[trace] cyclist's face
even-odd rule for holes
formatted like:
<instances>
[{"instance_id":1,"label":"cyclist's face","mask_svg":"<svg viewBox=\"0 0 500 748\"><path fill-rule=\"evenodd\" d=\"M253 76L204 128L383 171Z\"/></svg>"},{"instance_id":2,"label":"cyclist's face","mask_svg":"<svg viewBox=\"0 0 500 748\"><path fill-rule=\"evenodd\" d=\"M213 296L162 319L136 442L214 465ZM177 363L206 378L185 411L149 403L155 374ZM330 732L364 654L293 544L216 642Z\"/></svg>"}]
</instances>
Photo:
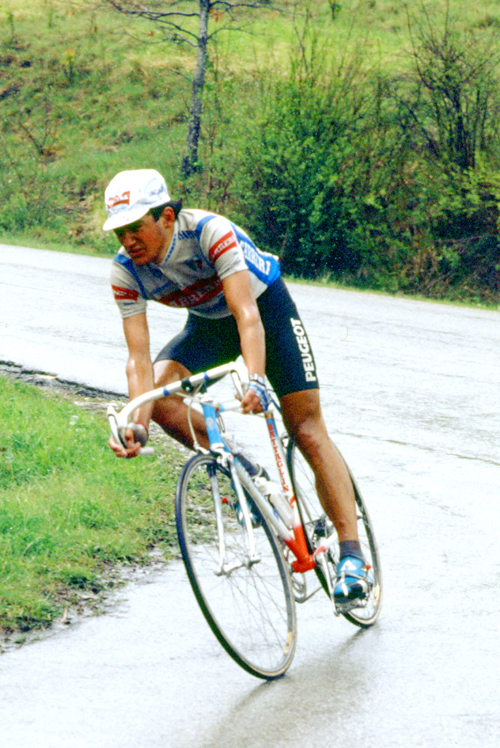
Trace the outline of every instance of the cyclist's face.
<instances>
[{"instance_id":1,"label":"cyclist's face","mask_svg":"<svg viewBox=\"0 0 500 748\"><path fill-rule=\"evenodd\" d=\"M153 262L158 263L162 261L165 256L173 236L175 217L172 208L167 208L157 222L150 213L137 221L115 230L115 234L122 245L128 252L135 265L142 265Z\"/></svg>"}]
</instances>

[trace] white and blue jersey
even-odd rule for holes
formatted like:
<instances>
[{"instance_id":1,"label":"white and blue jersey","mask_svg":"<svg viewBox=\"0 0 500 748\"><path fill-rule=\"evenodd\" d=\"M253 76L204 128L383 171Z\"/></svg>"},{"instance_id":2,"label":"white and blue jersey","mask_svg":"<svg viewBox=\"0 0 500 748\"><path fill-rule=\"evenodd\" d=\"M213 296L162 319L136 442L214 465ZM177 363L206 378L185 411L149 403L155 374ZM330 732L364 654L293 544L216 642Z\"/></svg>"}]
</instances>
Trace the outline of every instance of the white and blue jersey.
<instances>
[{"instance_id":1,"label":"white and blue jersey","mask_svg":"<svg viewBox=\"0 0 500 748\"><path fill-rule=\"evenodd\" d=\"M249 270L253 292L256 299L281 275L277 257L259 250L243 230L221 216L201 210L182 209L177 217L172 241L162 262L136 266L123 246L114 259L112 266L111 280L114 296L123 318L146 311L147 300L155 300L168 306L189 308L190 313L213 319L224 318L231 314L224 297L222 280L232 274L244 270Z\"/></svg>"}]
</instances>

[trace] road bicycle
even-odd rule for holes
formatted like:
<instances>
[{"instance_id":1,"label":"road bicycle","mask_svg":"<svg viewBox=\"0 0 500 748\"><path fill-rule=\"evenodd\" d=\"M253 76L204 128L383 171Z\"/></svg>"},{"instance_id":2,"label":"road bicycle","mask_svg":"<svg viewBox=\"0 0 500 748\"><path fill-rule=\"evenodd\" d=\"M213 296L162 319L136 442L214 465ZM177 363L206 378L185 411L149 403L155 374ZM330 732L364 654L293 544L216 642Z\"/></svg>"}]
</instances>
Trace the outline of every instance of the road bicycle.
<instances>
[{"instance_id":1,"label":"road bicycle","mask_svg":"<svg viewBox=\"0 0 500 748\"><path fill-rule=\"evenodd\" d=\"M239 410L247 378L246 367L237 360L141 395L127 404L118 414L110 404L107 415L114 438L124 443L124 433L136 409L143 404L173 395L182 395L188 406L188 417L196 454L186 461L178 480L175 501L176 526L181 553L194 594L209 625L222 646L239 665L254 676L270 680L281 677L290 666L295 652L297 633L295 603L303 603L323 588L332 602L334 613L363 628L371 627L379 616L382 600L382 579L377 545L367 510L355 481L351 476L357 509L359 535L368 570L369 593L345 609L335 605L333 595L338 557L337 535L316 494L312 471L286 432L279 433L276 416L279 407L275 401L264 414L245 416L264 420L280 483L271 482L265 469L260 476L239 445L235 446L226 435L223 414ZM234 392L232 401L220 402L206 386L231 375ZM209 451L197 443L192 421L193 408L203 414L210 445ZM147 446L140 451L149 455L153 450Z\"/></svg>"}]
</instances>

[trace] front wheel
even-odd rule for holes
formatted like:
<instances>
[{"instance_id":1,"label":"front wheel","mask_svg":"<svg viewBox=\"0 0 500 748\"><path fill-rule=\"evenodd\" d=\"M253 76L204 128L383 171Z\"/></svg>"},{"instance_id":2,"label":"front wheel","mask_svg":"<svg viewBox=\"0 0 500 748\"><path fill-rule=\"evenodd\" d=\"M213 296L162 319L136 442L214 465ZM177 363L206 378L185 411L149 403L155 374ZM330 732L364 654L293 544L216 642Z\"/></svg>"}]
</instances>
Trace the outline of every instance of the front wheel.
<instances>
[{"instance_id":1,"label":"front wheel","mask_svg":"<svg viewBox=\"0 0 500 748\"><path fill-rule=\"evenodd\" d=\"M272 679L282 676L292 662L296 643L296 615L290 580L280 548L266 521L257 508L253 505L255 550L258 561L250 559L247 533L240 515L238 503L229 472L210 455L197 455L188 461L180 476L176 493L176 520L179 543L186 570L196 598L209 625L222 646L239 665L257 677Z\"/></svg>"},{"instance_id":2,"label":"front wheel","mask_svg":"<svg viewBox=\"0 0 500 748\"><path fill-rule=\"evenodd\" d=\"M296 445L290 440L287 452L288 464L301 517L311 552L335 531L333 524L326 515L317 496L313 472ZM350 622L363 628L367 628L373 625L379 616L382 602L382 578L379 554L372 523L357 484L346 465L353 487L357 510L358 532L362 550L366 563L369 568L368 577L370 584L370 592L367 600L363 601L363 605L341 614ZM328 568L333 584L335 584L337 563L339 558L338 544L334 543L329 549L327 556ZM328 585L319 565L315 572L328 594Z\"/></svg>"}]
</instances>

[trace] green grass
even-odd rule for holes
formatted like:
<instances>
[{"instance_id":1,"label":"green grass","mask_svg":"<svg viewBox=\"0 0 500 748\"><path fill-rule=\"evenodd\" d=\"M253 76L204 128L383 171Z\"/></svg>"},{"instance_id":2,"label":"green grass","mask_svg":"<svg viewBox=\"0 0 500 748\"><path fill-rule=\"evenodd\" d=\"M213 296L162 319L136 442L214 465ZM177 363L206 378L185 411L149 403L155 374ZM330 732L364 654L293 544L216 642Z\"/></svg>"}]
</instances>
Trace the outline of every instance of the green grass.
<instances>
[{"instance_id":1,"label":"green grass","mask_svg":"<svg viewBox=\"0 0 500 748\"><path fill-rule=\"evenodd\" d=\"M105 571L112 565L147 562L150 549L158 544L167 554L175 541L172 521L174 492L180 456L157 445L156 457L127 461L117 460L107 446L108 427L103 413L91 413L67 401L48 396L33 387L0 377L0 426L3 436L0 454L0 630L24 630L50 624L83 590L98 592L110 584Z\"/></svg>"},{"instance_id":2,"label":"green grass","mask_svg":"<svg viewBox=\"0 0 500 748\"><path fill-rule=\"evenodd\" d=\"M31 231L13 233L7 232L0 234L0 244L16 247L23 247L70 253L91 256L96 256L96 251L91 246L83 245L76 245L70 241L62 241L55 236L52 240L45 234L40 238L33 238L33 232ZM100 255L104 257L112 257L116 254L117 248L116 240L109 242L106 246L101 248Z\"/></svg>"}]
</instances>

